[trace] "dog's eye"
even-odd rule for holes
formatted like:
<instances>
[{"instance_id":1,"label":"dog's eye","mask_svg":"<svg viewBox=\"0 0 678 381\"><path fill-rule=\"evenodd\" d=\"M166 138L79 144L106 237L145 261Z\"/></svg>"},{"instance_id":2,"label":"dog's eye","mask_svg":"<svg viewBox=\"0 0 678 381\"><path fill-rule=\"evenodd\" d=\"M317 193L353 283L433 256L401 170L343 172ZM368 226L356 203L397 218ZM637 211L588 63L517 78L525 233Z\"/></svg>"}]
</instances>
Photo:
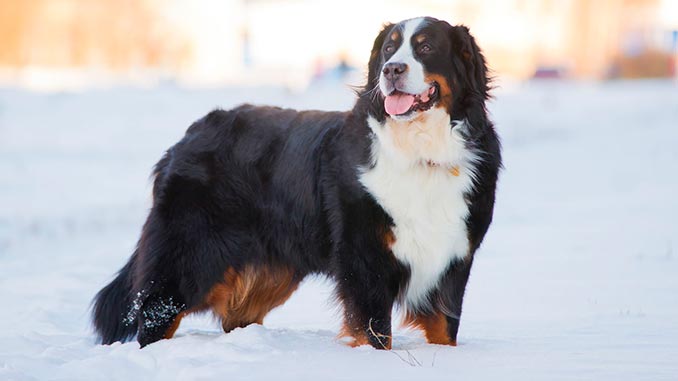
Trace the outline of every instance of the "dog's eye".
<instances>
[{"instance_id":1,"label":"dog's eye","mask_svg":"<svg viewBox=\"0 0 678 381\"><path fill-rule=\"evenodd\" d=\"M418 53L423 54L427 54L431 52L433 50L430 44L426 43L422 44L418 47Z\"/></svg>"},{"instance_id":2,"label":"dog's eye","mask_svg":"<svg viewBox=\"0 0 678 381\"><path fill-rule=\"evenodd\" d=\"M393 44L389 44L385 46L383 50L385 51L383 52L389 54L394 52L395 50L395 46Z\"/></svg>"}]
</instances>

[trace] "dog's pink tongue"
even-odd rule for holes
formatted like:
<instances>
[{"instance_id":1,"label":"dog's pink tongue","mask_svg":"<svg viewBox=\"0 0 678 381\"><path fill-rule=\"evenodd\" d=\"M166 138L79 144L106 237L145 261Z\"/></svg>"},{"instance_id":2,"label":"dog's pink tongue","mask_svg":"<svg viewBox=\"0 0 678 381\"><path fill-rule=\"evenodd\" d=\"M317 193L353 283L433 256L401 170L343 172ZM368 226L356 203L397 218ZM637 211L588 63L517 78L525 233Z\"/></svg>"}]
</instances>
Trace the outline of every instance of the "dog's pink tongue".
<instances>
[{"instance_id":1,"label":"dog's pink tongue","mask_svg":"<svg viewBox=\"0 0 678 381\"><path fill-rule=\"evenodd\" d=\"M392 95L386 96L384 104L386 112L390 115L397 115L405 113L410 109L414 102L415 98L413 95L407 94L400 93Z\"/></svg>"}]
</instances>

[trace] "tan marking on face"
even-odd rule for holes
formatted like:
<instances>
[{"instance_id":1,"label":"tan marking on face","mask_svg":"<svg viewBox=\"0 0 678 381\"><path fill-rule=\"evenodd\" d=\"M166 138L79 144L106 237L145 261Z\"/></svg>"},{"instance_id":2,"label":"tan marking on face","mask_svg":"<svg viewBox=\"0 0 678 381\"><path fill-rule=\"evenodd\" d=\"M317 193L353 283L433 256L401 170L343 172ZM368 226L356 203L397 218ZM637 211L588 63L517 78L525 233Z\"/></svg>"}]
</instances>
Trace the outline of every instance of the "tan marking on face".
<instances>
[{"instance_id":1,"label":"tan marking on face","mask_svg":"<svg viewBox=\"0 0 678 381\"><path fill-rule=\"evenodd\" d=\"M417 43L421 43L425 41L427 38L428 37L424 34L420 34L416 36L415 39Z\"/></svg>"},{"instance_id":2,"label":"tan marking on face","mask_svg":"<svg viewBox=\"0 0 678 381\"><path fill-rule=\"evenodd\" d=\"M398 31L394 31L392 34L391 32L390 39L394 41L398 39L400 35Z\"/></svg>"},{"instance_id":3,"label":"tan marking on face","mask_svg":"<svg viewBox=\"0 0 678 381\"><path fill-rule=\"evenodd\" d=\"M214 286L207 295L204 303L211 308L215 315L221 318L223 330L227 332L239 327L244 327L253 323L262 324L265 316L274 308L283 304L298 287L299 281L295 279L294 272L287 268L280 267L252 266L247 266L237 273L233 268L229 268L224 275L224 281Z\"/></svg>"},{"instance_id":4,"label":"tan marking on face","mask_svg":"<svg viewBox=\"0 0 678 381\"><path fill-rule=\"evenodd\" d=\"M444 107L449 110L452 105L453 97L451 87L447 80L443 75L437 74L430 74L425 76L426 83L438 82L439 88L439 99L437 107Z\"/></svg>"}]
</instances>

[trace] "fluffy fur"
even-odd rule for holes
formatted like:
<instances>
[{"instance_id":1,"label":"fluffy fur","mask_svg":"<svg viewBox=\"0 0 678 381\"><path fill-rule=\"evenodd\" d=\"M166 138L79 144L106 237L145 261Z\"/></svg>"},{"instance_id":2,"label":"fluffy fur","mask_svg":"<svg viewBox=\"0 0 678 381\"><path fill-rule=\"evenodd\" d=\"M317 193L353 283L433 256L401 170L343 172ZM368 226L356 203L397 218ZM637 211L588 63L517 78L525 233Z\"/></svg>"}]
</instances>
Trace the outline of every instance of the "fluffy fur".
<instances>
[{"instance_id":1,"label":"fluffy fur","mask_svg":"<svg viewBox=\"0 0 678 381\"><path fill-rule=\"evenodd\" d=\"M375 39L368 68L368 81L351 112L302 111L244 105L228 111L216 110L194 123L181 141L169 149L154 170L153 206L141 234L136 251L114 280L94 297L93 324L101 342L107 344L136 337L142 347L173 335L184 315L209 310L221 319L224 332L253 323L262 323L266 313L285 302L305 276L320 272L336 280L336 294L344 309L343 333L353 345L369 344L382 350L391 346L391 315L394 304L400 304L406 312L406 323L423 330L429 342L456 345L463 298L474 255L491 223L498 171L501 165L499 142L485 109L489 86L485 61L468 29L431 18L421 18L386 25ZM385 101L401 94L420 94L407 112L390 116L385 110ZM398 66L397 75L387 69Z\"/></svg>"}]
</instances>

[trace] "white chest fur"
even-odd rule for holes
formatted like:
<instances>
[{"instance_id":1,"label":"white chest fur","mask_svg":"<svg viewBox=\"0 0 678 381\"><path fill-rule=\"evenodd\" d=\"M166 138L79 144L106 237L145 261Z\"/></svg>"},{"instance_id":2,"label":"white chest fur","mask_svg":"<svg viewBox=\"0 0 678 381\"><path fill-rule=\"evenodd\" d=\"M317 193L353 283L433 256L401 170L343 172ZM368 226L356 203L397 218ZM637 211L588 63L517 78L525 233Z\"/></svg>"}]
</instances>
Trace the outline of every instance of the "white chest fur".
<instances>
[{"instance_id":1,"label":"white chest fur","mask_svg":"<svg viewBox=\"0 0 678 381\"><path fill-rule=\"evenodd\" d=\"M463 258L468 254L469 244L465 220L468 214L468 206L464 196L473 186L473 164L478 157L467 149L458 130L464 126L450 127L448 114L440 110L443 115L434 115L438 111L431 110L432 115L420 125L409 122L402 123L391 121L383 125L370 118L368 122L375 136L373 147L373 168L363 168L359 180L393 219L395 240L392 250L398 260L409 266L411 274L405 297L408 306L416 307L428 302L427 295L454 259ZM441 164L434 167L426 166L427 160ZM460 172L453 174L447 168L457 167Z\"/></svg>"}]
</instances>

